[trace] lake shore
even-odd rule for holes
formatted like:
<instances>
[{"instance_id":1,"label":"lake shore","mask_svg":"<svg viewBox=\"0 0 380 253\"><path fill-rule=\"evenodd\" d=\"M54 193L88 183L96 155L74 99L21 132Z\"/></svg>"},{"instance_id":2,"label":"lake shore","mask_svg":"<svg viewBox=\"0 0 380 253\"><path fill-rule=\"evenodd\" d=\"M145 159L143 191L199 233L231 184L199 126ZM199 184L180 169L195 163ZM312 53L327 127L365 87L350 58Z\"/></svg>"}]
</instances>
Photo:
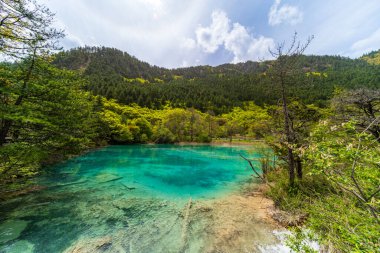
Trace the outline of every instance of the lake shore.
<instances>
[{"instance_id":1,"label":"lake shore","mask_svg":"<svg viewBox=\"0 0 380 253\"><path fill-rule=\"evenodd\" d=\"M224 146L252 146L252 145L256 146L260 145L264 146L266 145L264 141L265 140L249 140L251 141L246 140L242 140L234 139L231 141L224 139L215 139L208 143L196 142L179 142L175 144L178 145L205 145Z\"/></svg>"},{"instance_id":2,"label":"lake shore","mask_svg":"<svg viewBox=\"0 0 380 253\"><path fill-rule=\"evenodd\" d=\"M213 220L210 224L213 232L212 249L222 252L243 252L246 248L253 252L258 251L262 253L264 248L272 247L281 243L273 232L276 231L285 231L285 227L278 223L272 216L275 209L274 201L266 197L264 193L266 189L265 185L259 184L252 184L243 192L239 194L234 194L215 201L211 204Z\"/></svg>"}]
</instances>

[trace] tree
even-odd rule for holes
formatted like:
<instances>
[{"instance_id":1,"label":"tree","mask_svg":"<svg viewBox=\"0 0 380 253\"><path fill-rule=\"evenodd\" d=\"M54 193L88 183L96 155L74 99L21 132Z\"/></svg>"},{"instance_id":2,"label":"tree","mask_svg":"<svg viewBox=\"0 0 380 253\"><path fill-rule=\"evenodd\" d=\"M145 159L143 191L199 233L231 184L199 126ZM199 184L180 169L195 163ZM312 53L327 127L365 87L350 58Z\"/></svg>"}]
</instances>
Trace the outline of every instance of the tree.
<instances>
[{"instance_id":1,"label":"tree","mask_svg":"<svg viewBox=\"0 0 380 253\"><path fill-rule=\"evenodd\" d=\"M300 178L302 177L302 167L296 165L297 161L294 152L294 145L296 141L296 138L288 107L288 90L291 83L296 81L295 78L297 70L297 63L299 62L300 58L314 37L308 38L305 44L301 44L297 37L297 33L295 33L292 39L290 46L286 49L285 46L285 42L278 44L274 50L270 50L271 55L276 59L273 63L270 73L273 83L279 88L280 92L282 108L283 112L284 124L283 128L285 137L285 142L287 153L287 160L289 168L289 182L290 186L294 186L295 174L295 168L299 170L297 173Z\"/></svg>"},{"instance_id":2,"label":"tree","mask_svg":"<svg viewBox=\"0 0 380 253\"><path fill-rule=\"evenodd\" d=\"M7 181L19 177L30 176L36 173L41 166L60 160L71 154L76 154L92 145L96 136L94 125L94 102L91 95L80 88L86 82L76 73L55 68L45 58L36 58L34 73L29 82L29 88L27 96L25 96L20 104L15 103L20 96L21 91L16 80L22 80L23 72L14 64L6 64L0 65L1 75L0 83L2 88L0 112L2 122L12 122L11 126L8 130L8 143L0 147L0 181Z\"/></svg>"},{"instance_id":3,"label":"tree","mask_svg":"<svg viewBox=\"0 0 380 253\"><path fill-rule=\"evenodd\" d=\"M33 55L46 53L50 50L58 49L58 39L63 37L63 32L52 27L54 15L49 9L44 6L39 4L34 0L0 0L0 53L11 57L20 58L26 58Z\"/></svg>"},{"instance_id":4,"label":"tree","mask_svg":"<svg viewBox=\"0 0 380 253\"><path fill-rule=\"evenodd\" d=\"M295 164L294 164L297 177L299 179L303 179L303 165L301 159L305 150L309 147L310 144L308 139L310 131L320 118L327 113L328 109L323 109L319 108L314 105L306 105L301 100L290 99L287 104L289 116L289 120L293 134L293 138L292 148ZM271 116L271 123L268 127L270 132L266 137L266 142L269 143L272 148L280 158L287 159L288 155L288 143L282 140L284 124L283 113L283 108L280 106L270 106L266 108Z\"/></svg>"},{"instance_id":5,"label":"tree","mask_svg":"<svg viewBox=\"0 0 380 253\"><path fill-rule=\"evenodd\" d=\"M54 15L47 8L42 5L37 4L35 0L0 0L0 54L4 57L10 57L10 59L19 59L18 66L21 73L16 79L7 79L8 85L0 90L0 96L2 96L2 100L8 103L13 103L13 106L20 106L32 88L28 87L30 82L33 77L35 67L38 56L49 53L49 51L58 49L57 43L59 38L63 37L63 32L51 27ZM5 143L13 122L12 118L5 118L3 115L0 119L0 147ZM10 93L6 90L10 88L14 88L19 90L13 93L14 98L6 98Z\"/></svg>"},{"instance_id":6,"label":"tree","mask_svg":"<svg viewBox=\"0 0 380 253\"><path fill-rule=\"evenodd\" d=\"M374 120L380 116L380 89L374 90L369 89L365 88L360 89L347 91L342 92L335 97L332 102L333 106L337 112L336 117L340 121L347 122L345 121L353 120L356 122L356 126L361 130L367 129L366 131L370 132L375 138L380 143L380 122Z\"/></svg>"}]
</instances>

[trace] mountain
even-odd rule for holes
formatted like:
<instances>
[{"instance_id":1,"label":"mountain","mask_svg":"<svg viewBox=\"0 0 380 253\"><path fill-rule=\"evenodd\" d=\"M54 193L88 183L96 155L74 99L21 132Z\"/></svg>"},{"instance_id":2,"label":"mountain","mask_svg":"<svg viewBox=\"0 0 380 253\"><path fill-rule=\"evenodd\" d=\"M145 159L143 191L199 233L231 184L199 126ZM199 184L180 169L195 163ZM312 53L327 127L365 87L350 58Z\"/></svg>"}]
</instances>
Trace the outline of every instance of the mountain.
<instances>
[{"instance_id":1,"label":"mountain","mask_svg":"<svg viewBox=\"0 0 380 253\"><path fill-rule=\"evenodd\" d=\"M201 66L173 69L169 69L153 66L145 62L141 61L125 52L114 48L100 47L80 47L67 51L63 51L56 55L55 64L66 69L77 70L82 70L87 75L92 75L98 73L99 70L106 72L110 71L122 77L129 78L142 78L154 82L154 78L161 78L166 81L176 79L176 76L180 76L185 78L204 77L210 74L222 74L257 73L264 71L263 67L264 65L257 62L249 61L245 63L231 64L224 64L216 67L206 66Z\"/></svg>"},{"instance_id":2,"label":"mountain","mask_svg":"<svg viewBox=\"0 0 380 253\"><path fill-rule=\"evenodd\" d=\"M84 47L62 52L56 55L55 64L62 68L80 71L88 80L88 85L84 88L96 94L115 99L124 104L134 103L152 108L160 108L169 103L173 106L180 107L194 107L203 111L212 110L216 113L229 112L233 106L241 106L248 101L253 101L260 105L277 103L278 94L270 79L266 74L272 63L271 61L259 62L249 61L245 63L231 64L224 64L216 67L208 66L198 66L185 68L169 69L151 65L117 49L102 47ZM305 102L324 106L327 100L331 98L336 88L349 89L361 87L380 88L380 65L369 64L367 58L375 59L372 54L359 59L351 59L339 56L302 56L298 67L303 70L296 85L289 84L289 95Z\"/></svg>"}]
</instances>

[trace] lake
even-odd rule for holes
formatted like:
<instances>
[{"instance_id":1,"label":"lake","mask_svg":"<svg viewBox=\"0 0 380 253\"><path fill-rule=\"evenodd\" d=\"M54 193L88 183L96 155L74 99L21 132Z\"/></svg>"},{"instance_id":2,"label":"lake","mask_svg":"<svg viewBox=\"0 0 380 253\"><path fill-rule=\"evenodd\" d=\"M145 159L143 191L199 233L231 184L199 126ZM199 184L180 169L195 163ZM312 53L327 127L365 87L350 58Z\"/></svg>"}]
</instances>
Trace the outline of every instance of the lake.
<instances>
[{"instance_id":1,"label":"lake","mask_svg":"<svg viewBox=\"0 0 380 253\"><path fill-rule=\"evenodd\" d=\"M229 196L240 193L244 185L252 184L252 171L239 154L254 158L261 157L248 146L178 145L129 145L127 146L110 146L90 152L57 165L47 168L47 172L36 179L37 191L1 203L0 208L1 217L0 224L0 252L98 252L203 252L210 247L210 239L205 235L213 222L216 210L212 203ZM270 237L270 229L265 229L259 233Z\"/></svg>"}]
</instances>

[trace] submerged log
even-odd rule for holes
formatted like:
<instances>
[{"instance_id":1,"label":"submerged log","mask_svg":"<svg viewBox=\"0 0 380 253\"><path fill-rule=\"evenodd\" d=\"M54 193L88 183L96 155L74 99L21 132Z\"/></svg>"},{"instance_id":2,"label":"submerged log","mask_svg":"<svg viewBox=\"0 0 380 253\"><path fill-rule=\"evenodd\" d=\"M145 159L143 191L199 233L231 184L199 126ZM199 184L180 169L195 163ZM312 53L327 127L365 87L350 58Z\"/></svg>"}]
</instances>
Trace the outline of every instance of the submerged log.
<instances>
[{"instance_id":1,"label":"submerged log","mask_svg":"<svg viewBox=\"0 0 380 253\"><path fill-rule=\"evenodd\" d=\"M119 184L122 185L125 189L130 190L134 190L137 188L135 187L130 187L122 183Z\"/></svg>"},{"instance_id":2,"label":"submerged log","mask_svg":"<svg viewBox=\"0 0 380 253\"><path fill-rule=\"evenodd\" d=\"M183 223L182 227L181 242L181 247L179 251L180 253L185 252L188 246L188 229L190 222L190 211L192 203L192 199L191 196L186 207Z\"/></svg>"},{"instance_id":3,"label":"submerged log","mask_svg":"<svg viewBox=\"0 0 380 253\"><path fill-rule=\"evenodd\" d=\"M79 180L81 181L77 181L68 183L64 183L51 186L48 188L52 188L63 187L70 186L74 185L83 184L88 182L88 180Z\"/></svg>"},{"instance_id":4,"label":"submerged log","mask_svg":"<svg viewBox=\"0 0 380 253\"><path fill-rule=\"evenodd\" d=\"M122 179L123 177L113 174L107 173L101 173L103 174L98 174L95 178L97 182L102 183L106 183L116 181Z\"/></svg>"}]
</instances>

